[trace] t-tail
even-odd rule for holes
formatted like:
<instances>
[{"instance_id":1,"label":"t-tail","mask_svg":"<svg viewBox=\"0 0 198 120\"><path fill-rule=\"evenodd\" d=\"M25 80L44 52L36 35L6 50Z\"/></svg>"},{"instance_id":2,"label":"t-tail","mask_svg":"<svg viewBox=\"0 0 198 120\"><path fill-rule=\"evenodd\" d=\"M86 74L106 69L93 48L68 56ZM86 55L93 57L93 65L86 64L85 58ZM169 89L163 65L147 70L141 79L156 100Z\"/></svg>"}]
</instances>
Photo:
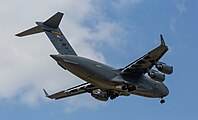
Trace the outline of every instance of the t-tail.
<instances>
[{"instance_id":1,"label":"t-tail","mask_svg":"<svg viewBox=\"0 0 198 120\"><path fill-rule=\"evenodd\" d=\"M25 36L39 33L44 32L46 33L51 42L59 53L59 54L66 55L77 55L75 51L73 49L69 43L66 38L61 31L59 27L59 25L63 16L63 13L57 12L57 13L44 22L36 22L37 26L34 27L20 33L16 34L16 36L21 37Z\"/></svg>"}]
</instances>

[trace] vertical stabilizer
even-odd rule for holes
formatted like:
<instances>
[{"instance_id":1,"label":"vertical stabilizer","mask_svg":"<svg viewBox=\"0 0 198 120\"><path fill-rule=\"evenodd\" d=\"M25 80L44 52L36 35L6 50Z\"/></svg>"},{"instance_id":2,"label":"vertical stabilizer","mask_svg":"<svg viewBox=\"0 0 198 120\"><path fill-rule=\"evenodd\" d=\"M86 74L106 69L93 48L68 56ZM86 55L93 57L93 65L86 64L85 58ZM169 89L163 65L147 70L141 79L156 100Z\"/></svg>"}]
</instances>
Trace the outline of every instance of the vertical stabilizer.
<instances>
[{"instance_id":1,"label":"vertical stabilizer","mask_svg":"<svg viewBox=\"0 0 198 120\"><path fill-rule=\"evenodd\" d=\"M50 40L51 42L59 53L63 55L77 55L76 53L71 46L66 38L63 34L59 27L59 25L63 16L63 13L57 12L57 13L48 19L44 22L36 22L37 26L29 29L18 34L15 35L21 37L25 36L35 34L42 32L45 32Z\"/></svg>"}]
</instances>

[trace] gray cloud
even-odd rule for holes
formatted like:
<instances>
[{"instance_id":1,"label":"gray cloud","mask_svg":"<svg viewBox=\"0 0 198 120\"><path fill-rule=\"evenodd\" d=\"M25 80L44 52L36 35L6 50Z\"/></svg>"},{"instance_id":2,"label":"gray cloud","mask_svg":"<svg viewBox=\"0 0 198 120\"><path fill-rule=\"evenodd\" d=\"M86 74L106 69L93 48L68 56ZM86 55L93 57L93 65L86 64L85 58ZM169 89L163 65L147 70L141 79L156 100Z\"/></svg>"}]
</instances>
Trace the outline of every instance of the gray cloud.
<instances>
[{"instance_id":1,"label":"gray cloud","mask_svg":"<svg viewBox=\"0 0 198 120\"><path fill-rule=\"evenodd\" d=\"M103 62L105 62L105 59L102 54L96 50L97 43L101 42L109 44L113 44L115 39L120 42L121 37L115 35L115 33L122 33L126 32L119 23L113 22L109 22L106 17L102 15L100 7L95 7L91 0L55 0L45 0L41 1L37 0L32 1L22 0L1 1L0 10L1 17L0 21L1 27L0 34L1 32L1 42L0 46L1 50L0 54L1 58L0 67L0 100L10 100L17 99L18 102L29 105L35 105L39 104L39 101L45 99L41 89L45 88L52 92L58 91L82 82L84 82L70 73L63 70L56 64L54 60L49 57L49 54L57 53L46 36L42 34L21 38L14 37L14 34L35 25L35 20L42 21L46 19L58 11L63 11L65 15L61 25L62 30L66 35L72 45L79 55ZM96 25L92 28L86 27L82 22L88 18L94 18ZM72 106L76 100L79 104L74 108L85 107L84 103L80 102L75 97L66 102ZM65 111L74 111L69 108Z\"/></svg>"}]
</instances>

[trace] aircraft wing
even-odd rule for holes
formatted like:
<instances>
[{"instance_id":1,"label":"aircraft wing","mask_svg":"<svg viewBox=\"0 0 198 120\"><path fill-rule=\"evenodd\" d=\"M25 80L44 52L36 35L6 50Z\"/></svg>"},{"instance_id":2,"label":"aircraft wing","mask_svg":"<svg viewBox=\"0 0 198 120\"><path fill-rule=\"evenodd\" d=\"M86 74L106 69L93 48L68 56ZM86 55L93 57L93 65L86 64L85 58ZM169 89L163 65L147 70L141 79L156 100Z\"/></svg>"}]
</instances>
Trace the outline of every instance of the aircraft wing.
<instances>
[{"instance_id":1,"label":"aircraft wing","mask_svg":"<svg viewBox=\"0 0 198 120\"><path fill-rule=\"evenodd\" d=\"M51 95L48 94L45 89L43 89L46 96L46 97L57 100L58 99L59 99L72 96L88 92L92 92L90 91L97 89L95 86L88 83L84 83L84 84L79 85L68 89L66 90L61 91Z\"/></svg>"},{"instance_id":2,"label":"aircraft wing","mask_svg":"<svg viewBox=\"0 0 198 120\"><path fill-rule=\"evenodd\" d=\"M168 50L168 46L166 46L163 38L161 34L160 36L161 40L161 45L152 50L146 54L130 64L125 67L126 68L120 69L122 70L122 74L144 74L154 66L159 60Z\"/></svg>"}]
</instances>

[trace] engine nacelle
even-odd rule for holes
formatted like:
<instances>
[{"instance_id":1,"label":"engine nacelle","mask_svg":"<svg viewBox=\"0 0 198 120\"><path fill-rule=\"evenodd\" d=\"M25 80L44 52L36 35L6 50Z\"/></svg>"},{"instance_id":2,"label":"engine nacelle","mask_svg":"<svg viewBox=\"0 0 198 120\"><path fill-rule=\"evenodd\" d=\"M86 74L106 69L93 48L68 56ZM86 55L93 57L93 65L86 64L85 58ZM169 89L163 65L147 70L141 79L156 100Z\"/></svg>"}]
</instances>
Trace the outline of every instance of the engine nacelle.
<instances>
[{"instance_id":1,"label":"engine nacelle","mask_svg":"<svg viewBox=\"0 0 198 120\"><path fill-rule=\"evenodd\" d=\"M160 62L159 62L154 66L161 72L167 74L171 74L173 71L173 67L165 64L166 63Z\"/></svg>"},{"instance_id":2,"label":"engine nacelle","mask_svg":"<svg viewBox=\"0 0 198 120\"><path fill-rule=\"evenodd\" d=\"M160 73L154 70L150 70L148 73L148 76L152 79L159 82L163 82L165 79L165 74Z\"/></svg>"},{"instance_id":3,"label":"engine nacelle","mask_svg":"<svg viewBox=\"0 0 198 120\"><path fill-rule=\"evenodd\" d=\"M99 89L95 89L97 90L93 90L91 94L91 96L98 100L103 101L107 101L109 97L108 98L107 92L102 91Z\"/></svg>"}]
</instances>

